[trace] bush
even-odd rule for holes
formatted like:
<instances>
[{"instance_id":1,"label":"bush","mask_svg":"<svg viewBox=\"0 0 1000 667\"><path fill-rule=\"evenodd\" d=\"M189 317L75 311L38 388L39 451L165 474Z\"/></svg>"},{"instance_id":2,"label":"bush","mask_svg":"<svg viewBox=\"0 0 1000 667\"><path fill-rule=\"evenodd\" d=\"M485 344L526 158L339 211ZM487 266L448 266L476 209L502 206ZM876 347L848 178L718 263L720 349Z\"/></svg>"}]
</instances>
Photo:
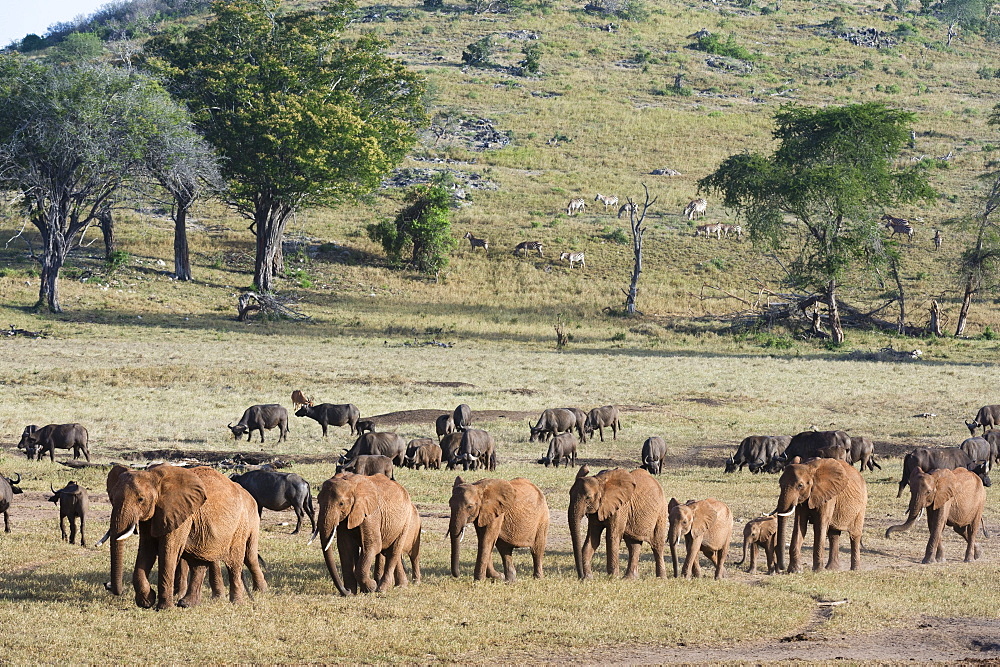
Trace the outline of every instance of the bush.
<instances>
[{"instance_id":1,"label":"bush","mask_svg":"<svg viewBox=\"0 0 1000 667\"><path fill-rule=\"evenodd\" d=\"M724 43L718 34L705 34L698 37L694 48L709 53L722 56L735 58L746 61L753 61L755 58L753 54L744 47L736 44L734 35L730 34Z\"/></svg>"},{"instance_id":2,"label":"bush","mask_svg":"<svg viewBox=\"0 0 1000 667\"><path fill-rule=\"evenodd\" d=\"M621 19L638 22L648 19L650 13L643 0L592 0L586 5L585 10L591 12L597 12L615 16Z\"/></svg>"},{"instance_id":3,"label":"bush","mask_svg":"<svg viewBox=\"0 0 1000 667\"><path fill-rule=\"evenodd\" d=\"M537 74L540 68L541 46L536 42L529 42L524 45L522 52L525 58L519 64L523 73L533 74Z\"/></svg>"},{"instance_id":4,"label":"bush","mask_svg":"<svg viewBox=\"0 0 1000 667\"><path fill-rule=\"evenodd\" d=\"M410 264L418 270L425 272L437 272L448 265L448 254L457 244L451 233L451 192L440 183L428 186L419 186L409 189L406 198L408 204L392 222L386 219L367 227L369 237L381 245L392 263L400 263L405 252L411 251Z\"/></svg>"},{"instance_id":5,"label":"bush","mask_svg":"<svg viewBox=\"0 0 1000 667\"><path fill-rule=\"evenodd\" d=\"M128 252L121 250L116 250L108 257L105 263L105 268L106 272L109 276L114 274L129 264L131 260L131 256Z\"/></svg>"},{"instance_id":6,"label":"bush","mask_svg":"<svg viewBox=\"0 0 1000 667\"><path fill-rule=\"evenodd\" d=\"M606 226L602 231L601 237L612 243L622 245L626 245L630 243L630 237L622 228Z\"/></svg>"},{"instance_id":7,"label":"bush","mask_svg":"<svg viewBox=\"0 0 1000 667\"><path fill-rule=\"evenodd\" d=\"M462 62L475 67L494 67L492 59L496 48L493 40L493 35L488 35L468 45L462 55Z\"/></svg>"}]
</instances>

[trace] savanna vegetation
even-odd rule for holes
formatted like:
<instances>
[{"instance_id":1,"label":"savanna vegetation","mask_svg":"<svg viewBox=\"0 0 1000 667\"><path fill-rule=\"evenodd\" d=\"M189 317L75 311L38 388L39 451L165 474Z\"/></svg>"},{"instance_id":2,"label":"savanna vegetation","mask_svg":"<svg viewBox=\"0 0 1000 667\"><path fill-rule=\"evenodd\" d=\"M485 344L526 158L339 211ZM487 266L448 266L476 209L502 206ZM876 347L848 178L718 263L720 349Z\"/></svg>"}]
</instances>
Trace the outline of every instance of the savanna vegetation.
<instances>
[{"instance_id":1,"label":"savanna vegetation","mask_svg":"<svg viewBox=\"0 0 1000 667\"><path fill-rule=\"evenodd\" d=\"M718 2L655 1L341 4L331 16L314 15L317 2L287 2L272 16L252 15L253 3L231 3L258 58L226 57L207 74L193 67L234 35L211 23L207 3L147 0L124 4L24 41L0 59L0 74L16 71L52 84L4 90L0 131L30 115L28 94L139 82L143 96L81 97L68 116L84 149L109 140L105 100L156 110L178 134L137 129L101 172L84 171L89 189L56 210L5 180L0 277L0 310L10 324L45 336L6 338L0 368L0 472L25 476L12 510L14 533L0 535L0 619L6 628L0 647L20 661L366 661L627 659L629 649L649 650L648 660L683 659L685 647L760 645L807 631L904 645L915 627L949 619L996 619L990 591L998 572L997 537L986 538L981 562L922 566L924 530L884 539L907 505L894 497L902 453L917 445L955 445L968 434L961 421L993 397L996 338L996 127L988 124L998 91L996 26L978 3ZM316 545L289 535L288 516L265 511L262 546L271 590L239 608L214 600L194 609L151 613L106 593L108 552L60 543L47 487L75 479L92 491L91 543L107 529L106 467L77 470L25 460L15 445L24 425L78 421L88 426L95 463L266 450L319 487L350 440L339 428L323 441L314 422L294 418L288 443L234 443L225 428L251 403L287 402L294 387L323 401L356 403L365 417L411 410L449 410L462 401L493 416L479 423L497 437L501 477L528 476L544 490L553 513L545 580L530 580L527 554L517 553L520 581L512 585L471 582L472 545L466 539L462 580L449 577L446 527L452 471L399 471L425 521L422 585L384 594L338 598ZM525 422L546 407L622 405L625 430L616 441L586 443L580 457L593 468L635 465L645 437L663 434L672 456L661 482L668 497L723 499L738 520L730 554L738 551L742 522L775 508L776 477L722 474L722 462L745 434L840 428L873 437L884 469L871 473L862 571L771 576L730 570L724 582L654 580L647 547L639 581L576 581L564 514L574 470L542 468ZM830 177L829 164L800 172L782 131L842 108L882 113L893 122L886 150L859 172L862 143L833 146L830 152L859 151L837 174L850 188L815 230L805 224L829 191L805 188ZM776 173L757 228L710 188L707 220L691 222L679 214L708 179L744 154ZM593 200L596 193L644 201L643 184L656 201L644 218L642 273L631 317L623 312L635 259L627 221ZM237 298L250 288L274 292L309 320L236 321ZM315 93L340 81L329 71L297 73L305 61L331 63L358 76L353 99ZM751 238L694 238L694 226L707 221L745 224ZM907 217L917 229L912 242L889 237L877 220L884 213ZM846 306L844 341L830 340L830 281ZM396 414L381 421L409 437L432 435L432 424ZM831 229L848 234L829 264L811 260L834 240ZM945 336L926 335L931 302L938 302ZM586 269L570 269L556 258L563 251L585 251ZM515 244L542 240L545 256L514 257ZM921 360L899 363L879 349L922 350ZM460 240L466 231L491 242L486 254ZM580 196L588 203L583 215L566 216L566 202ZM46 257L58 260L58 292L50 288ZM944 539L952 562L962 553L954 534ZM988 494L986 523L992 530L999 514ZM408 84L387 90L375 70ZM919 187L900 188L897 174L913 174ZM565 333L566 346L557 352L553 324ZM810 333L816 307L825 336ZM849 601L819 613L817 601ZM256 62L264 72L223 65Z\"/></svg>"}]
</instances>

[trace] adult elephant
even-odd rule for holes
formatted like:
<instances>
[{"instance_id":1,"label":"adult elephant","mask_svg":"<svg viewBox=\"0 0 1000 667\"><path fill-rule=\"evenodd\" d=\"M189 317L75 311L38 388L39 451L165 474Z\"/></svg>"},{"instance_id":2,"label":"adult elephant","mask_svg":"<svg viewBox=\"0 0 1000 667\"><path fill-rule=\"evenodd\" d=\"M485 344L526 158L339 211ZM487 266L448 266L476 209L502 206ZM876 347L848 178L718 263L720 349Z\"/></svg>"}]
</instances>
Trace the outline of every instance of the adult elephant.
<instances>
[{"instance_id":1,"label":"adult elephant","mask_svg":"<svg viewBox=\"0 0 1000 667\"><path fill-rule=\"evenodd\" d=\"M505 579L509 582L517 580L512 555L515 547L526 547L531 550L535 579L543 576L543 560L549 524L549 511L544 495L536 485L524 478L516 478L509 481L497 479L484 479L467 484L460 475L455 481L450 502L451 513L448 533L451 538L451 570L453 578L459 576L460 542L469 523L474 523L478 539L478 548L474 579L499 578L499 574L492 565L492 552L495 545L499 551L503 561Z\"/></svg>"},{"instance_id":2,"label":"adult elephant","mask_svg":"<svg viewBox=\"0 0 1000 667\"><path fill-rule=\"evenodd\" d=\"M198 467L189 469L166 465L155 466L146 470L132 470L116 464L108 474L107 487L112 509L110 529L99 544L111 538L111 581L108 587L113 594L122 594L123 541L138 531L139 543L133 578L136 604L140 607L164 609L175 605L175 577L179 570L183 580L184 564L192 565L190 586L178 602L179 606L193 606L198 603L207 567L218 561L225 563L230 574L230 601L239 602L246 595L241 573L244 563L250 570L255 591L266 591L267 585L258 561L259 521L256 502L247 491L212 468ZM154 564L158 564L158 586L155 592L150 588L149 575Z\"/></svg>"},{"instance_id":3,"label":"adult elephant","mask_svg":"<svg viewBox=\"0 0 1000 667\"><path fill-rule=\"evenodd\" d=\"M779 518L778 533L779 569L783 567L784 536L786 523L783 518L796 515L789 552L788 572L801 572L800 555L808 524L812 523L814 531L813 569L819 571L824 538L829 538L829 557L826 568L832 570L839 569L839 537L841 532L849 532L851 543L851 570L860 568L860 546L867 502L867 487L859 471L845 461L827 458L812 459L802 464L797 457L785 469L779 480L781 489L775 513Z\"/></svg>"},{"instance_id":4,"label":"adult elephant","mask_svg":"<svg viewBox=\"0 0 1000 667\"><path fill-rule=\"evenodd\" d=\"M339 593L345 596L359 592L385 591L393 585L406 586L408 581L401 562L403 553L410 556L414 582L419 582L420 518L405 487L383 475L366 476L349 473L338 473L323 484L318 497L319 516L313 538L320 537L325 563ZM344 574L341 580L331 548L335 536ZM384 565L376 583L370 572L379 555L384 556Z\"/></svg>"},{"instance_id":5,"label":"adult elephant","mask_svg":"<svg viewBox=\"0 0 1000 667\"><path fill-rule=\"evenodd\" d=\"M889 527L885 534L887 538L894 532L909 530L922 511L926 509L930 536L926 548L923 563L944 562L942 535L946 526L950 526L967 541L965 563L977 559L980 551L975 539L976 533L982 525L983 513L986 495L984 486L979 476L963 468L934 470L926 474L919 466L911 474L909 481L911 496L906 523Z\"/></svg>"},{"instance_id":6,"label":"adult elephant","mask_svg":"<svg viewBox=\"0 0 1000 667\"><path fill-rule=\"evenodd\" d=\"M604 470L591 477L587 466L582 465L571 488L568 518L578 576L582 579L592 578L592 558L600 544L602 533L607 529L607 572L611 575L619 574L619 547L623 537L628 547L629 559L625 577L635 579L638 575L639 558L642 542L649 542L652 548L657 577L665 577L664 548L668 525L667 504L662 488L648 471L640 469L630 471L622 469ZM588 521L586 538L581 536L582 521L585 515Z\"/></svg>"}]
</instances>

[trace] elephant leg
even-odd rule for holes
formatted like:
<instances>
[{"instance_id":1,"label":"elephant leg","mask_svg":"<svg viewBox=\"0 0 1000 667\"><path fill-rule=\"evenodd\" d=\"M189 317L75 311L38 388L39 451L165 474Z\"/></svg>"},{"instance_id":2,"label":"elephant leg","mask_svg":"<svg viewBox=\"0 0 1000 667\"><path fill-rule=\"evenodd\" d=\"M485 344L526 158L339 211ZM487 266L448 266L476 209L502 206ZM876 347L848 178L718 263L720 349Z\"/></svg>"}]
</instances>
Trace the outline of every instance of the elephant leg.
<instances>
[{"instance_id":1,"label":"elephant leg","mask_svg":"<svg viewBox=\"0 0 1000 667\"><path fill-rule=\"evenodd\" d=\"M179 600L185 597L189 589L189 578L190 568L187 558L183 557L179 559L175 578L174 591L175 599Z\"/></svg>"},{"instance_id":2,"label":"elephant leg","mask_svg":"<svg viewBox=\"0 0 1000 667\"><path fill-rule=\"evenodd\" d=\"M620 570L620 547L624 534L624 520L616 516L609 521L606 536L607 562L607 573L614 577L619 576Z\"/></svg>"},{"instance_id":3,"label":"elephant leg","mask_svg":"<svg viewBox=\"0 0 1000 667\"><path fill-rule=\"evenodd\" d=\"M758 543L752 539L751 539L748 546L749 554L749 558L748 573L756 573L756 558L758 547Z\"/></svg>"},{"instance_id":4,"label":"elephant leg","mask_svg":"<svg viewBox=\"0 0 1000 667\"><path fill-rule=\"evenodd\" d=\"M382 551L380 527L369 522L360 525L360 554L355 566L355 574L358 580L359 590L366 593L375 591L378 583L370 576L377 554Z\"/></svg>"},{"instance_id":5,"label":"elephant leg","mask_svg":"<svg viewBox=\"0 0 1000 667\"><path fill-rule=\"evenodd\" d=\"M641 551L642 541L633 539L626 536L625 540L628 552L628 564L623 578L628 579L638 579L638 574L639 562Z\"/></svg>"},{"instance_id":6,"label":"elephant leg","mask_svg":"<svg viewBox=\"0 0 1000 667\"><path fill-rule=\"evenodd\" d=\"M474 580L483 580L488 576L492 579L499 579L501 575L495 569L492 558L493 549L497 542L502 524L502 516L485 527L476 527L478 542L477 556L474 575Z\"/></svg>"},{"instance_id":7,"label":"elephant leg","mask_svg":"<svg viewBox=\"0 0 1000 667\"><path fill-rule=\"evenodd\" d=\"M700 537L696 538L690 534L686 534L685 539L686 555L684 563L682 567L682 575L684 578L699 577L701 576L698 559L702 538Z\"/></svg>"},{"instance_id":8,"label":"elephant leg","mask_svg":"<svg viewBox=\"0 0 1000 667\"><path fill-rule=\"evenodd\" d=\"M826 569L831 570L840 570L839 557L839 545L840 531L830 528L827 529L829 548L830 550Z\"/></svg>"},{"instance_id":9,"label":"elephant leg","mask_svg":"<svg viewBox=\"0 0 1000 667\"><path fill-rule=\"evenodd\" d=\"M929 508L927 509L929 536L924 558L922 563L927 564L935 562L937 560L944 561L943 554L942 541L945 524L945 512L949 505L947 502L944 510L940 509L936 510Z\"/></svg>"},{"instance_id":10,"label":"elephant leg","mask_svg":"<svg viewBox=\"0 0 1000 667\"><path fill-rule=\"evenodd\" d=\"M971 562L975 560L975 529L970 526L965 526L960 529L956 526L956 531L967 541L967 545L965 557L965 562Z\"/></svg>"},{"instance_id":11,"label":"elephant leg","mask_svg":"<svg viewBox=\"0 0 1000 667\"><path fill-rule=\"evenodd\" d=\"M794 515L793 528L789 550L789 555L787 573L794 573L801 572L801 565L800 561L802 544L805 538L805 535L808 524L808 518L803 510L797 508Z\"/></svg>"},{"instance_id":12,"label":"elephant leg","mask_svg":"<svg viewBox=\"0 0 1000 667\"><path fill-rule=\"evenodd\" d=\"M182 559L179 568L179 578L183 577L184 581L179 583L187 587L186 594L177 593L180 597L177 603L178 606L188 608L196 606L200 603L204 581L209 565L208 561L202 561L192 560L189 565L187 559ZM189 570L189 573L183 573L184 570Z\"/></svg>"},{"instance_id":13,"label":"elephant leg","mask_svg":"<svg viewBox=\"0 0 1000 667\"><path fill-rule=\"evenodd\" d=\"M402 548L400 541L398 539L384 554L384 564L382 577L380 579L376 591L381 592L389 590L395 585L401 587L408 587L408 580L401 562Z\"/></svg>"},{"instance_id":14,"label":"elephant leg","mask_svg":"<svg viewBox=\"0 0 1000 667\"><path fill-rule=\"evenodd\" d=\"M181 555L182 547L186 540L176 535L169 535L164 539L160 540L159 555L158 585L157 589L158 597L156 608L160 610L173 607L175 603L174 598L174 579L176 575L177 565Z\"/></svg>"},{"instance_id":15,"label":"elephant leg","mask_svg":"<svg viewBox=\"0 0 1000 667\"><path fill-rule=\"evenodd\" d=\"M725 563L729 547L728 539L716 553L716 568L715 579L718 580L724 577L725 571Z\"/></svg>"},{"instance_id":16,"label":"elephant leg","mask_svg":"<svg viewBox=\"0 0 1000 667\"><path fill-rule=\"evenodd\" d=\"M859 570L861 566L861 550L862 534L860 531L856 534L850 534L851 552L851 570L854 571Z\"/></svg>"},{"instance_id":17,"label":"elephant leg","mask_svg":"<svg viewBox=\"0 0 1000 667\"><path fill-rule=\"evenodd\" d=\"M338 550L341 560L341 565L343 572L343 583L346 590L353 594L358 593L358 582L355 572L359 551L359 546L356 529L352 531L343 527L338 530L336 535Z\"/></svg>"},{"instance_id":18,"label":"elephant leg","mask_svg":"<svg viewBox=\"0 0 1000 667\"><path fill-rule=\"evenodd\" d=\"M770 542L764 544L763 548L765 555L767 566L767 574L773 574L776 570L775 555L775 546Z\"/></svg>"},{"instance_id":19,"label":"elephant leg","mask_svg":"<svg viewBox=\"0 0 1000 667\"><path fill-rule=\"evenodd\" d=\"M592 578L592 562L595 554L600 545L602 533L604 529L595 519L588 520L588 532L582 546L582 556L583 578L588 579Z\"/></svg>"},{"instance_id":20,"label":"elephant leg","mask_svg":"<svg viewBox=\"0 0 1000 667\"><path fill-rule=\"evenodd\" d=\"M230 580L230 602L235 603L242 602L246 596L246 590L244 585L242 576L243 562L243 555L231 551L227 556L224 561L228 571Z\"/></svg>"},{"instance_id":21,"label":"elephant leg","mask_svg":"<svg viewBox=\"0 0 1000 667\"><path fill-rule=\"evenodd\" d=\"M376 557L374 567L374 574L373 576L376 581L380 581L382 578L385 571L386 558L384 553L379 553Z\"/></svg>"},{"instance_id":22,"label":"elephant leg","mask_svg":"<svg viewBox=\"0 0 1000 667\"><path fill-rule=\"evenodd\" d=\"M257 592L264 592L268 590L268 586L261 565L261 560L259 556L259 533L253 530L245 542L245 549L242 555L243 562L250 572L253 590ZM221 596L222 587L221 582L221 567L216 563L214 564L215 572L219 580L219 595L215 595L216 586L214 581L212 585L213 593L213 597Z\"/></svg>"},{"instance_id":23,"label":"elephant leg","mask_svg":"<svg viewBox=\"0 0 1000 667\"><path fill-rule=\"evenodd\" d=\"M135 593L135 600L138 607L145 608L151 608L156 600L156 593L150 588L149 575L157 559L157 543L144 544L140 538L140 544L133 573L133 586Z\"/></svg>"},{"instance_id":24,"label":"elephant leg","mask_svg":"<svg viewBox=\"0 0 1000 667\"><path fill-rule=\"evenodd\" d=\"M503 565L505 579L507 583L512 583L516 581L516 570L514 565L513 556L514 547L510 544L502 540L497 540L497 548L500 553Z\"/></svg>"},{"instance_id":25,"label":"elephant leg","mask_svg":"<svg viewBox=\"0 0 1000 667\"><path fill-rule=\"evenodd\" d=\"M547 538L547 529L537 531L535 541L531 548L531 552L533 564L533 577L537 579L543 578L544 574L543 569L543 562L544 554Z\"/></svg>"}]
</instances>

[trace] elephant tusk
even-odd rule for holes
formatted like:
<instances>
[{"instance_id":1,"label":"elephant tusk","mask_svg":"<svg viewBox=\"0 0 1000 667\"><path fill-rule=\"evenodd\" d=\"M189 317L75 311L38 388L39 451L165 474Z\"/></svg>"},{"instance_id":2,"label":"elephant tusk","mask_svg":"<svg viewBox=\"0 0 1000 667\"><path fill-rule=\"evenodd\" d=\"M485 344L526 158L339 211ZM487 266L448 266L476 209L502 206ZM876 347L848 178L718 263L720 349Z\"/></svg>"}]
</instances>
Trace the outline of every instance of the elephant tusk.
<instances>
[{"instance_id":1,"label":"elephant tusk","mask_svg":"<svg viewBox=\"0 0 1000 667\"><path fill-rule=\"evenodd\" d=\"M325 552L329 549L333 542L334 538L336 534L336 526L323 547L323 551Z\"/></svg>"},{"instance_id":2,"label":"elephant tusk","mask_svg":"<svg viewBox=\"0 0 1000 667\"><path fill-rule=\"evenodd\" d=\"M124 533L116 538L116 541L122 541L132 536L135 532L137 528L137 521Z\"/></svg>"},{"instance_id":3,"label":"elephant tusk","mask_svg":"<svg viewBox=\"0 0 1000 667\"><path fill-rule=\"evenodd\" d=\"M463 526L459 536L459 542L461 543L464 539L465 532L466 530L466 526Z\"/></svg>"},{"instance_id":4,"label":"elephant tusk","mask_svg":"<svg viewBox=\"0 0 1000 667\"><path fill-rule=\"evenodd\" d=\"M110 528L109 529L104 535L96 544L96 546L100 546L104 543L109 539L111 535Z\"/></svg>"},{"instance_id":5,"label":"elephant tusk","mask_svg":"<svg viewBox=\"0 0 1000 667\"><path fill-rule=\"evenodd\" d=\"M795 507L793 506L788 512L784 513L775 513L775 516L782 517L787 517L791 516L794 512L795 511Z\"/></svg>"},{"instance_id":6,"label":"elephant tusk","mask_svg":"<svg viewBox=\"0 0 1000 667\"><path fill-rule=\"evenodd\" d=\"M310 546L319 534L319 528L317 527L312 534L308 542L307 541L307 546Z\"/></svg>"}]
</instances>

